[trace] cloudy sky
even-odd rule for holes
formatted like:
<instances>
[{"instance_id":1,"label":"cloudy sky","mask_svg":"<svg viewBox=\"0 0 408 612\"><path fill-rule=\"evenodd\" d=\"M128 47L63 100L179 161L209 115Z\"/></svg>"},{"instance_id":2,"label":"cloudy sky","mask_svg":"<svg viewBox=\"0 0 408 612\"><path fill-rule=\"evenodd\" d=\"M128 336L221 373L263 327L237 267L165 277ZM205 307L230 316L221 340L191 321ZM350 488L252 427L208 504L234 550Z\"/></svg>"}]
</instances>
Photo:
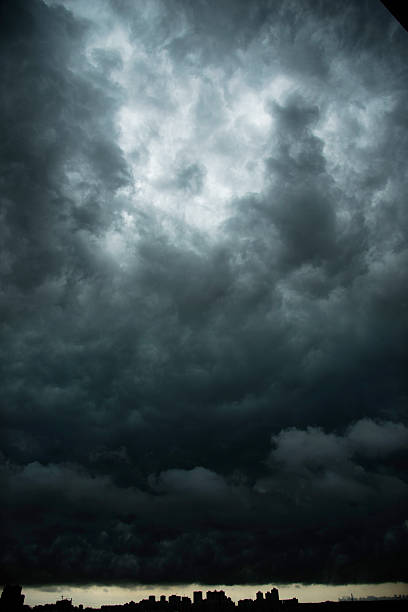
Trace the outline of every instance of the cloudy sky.
<instances>
[{"instance_id":1,"label":"cloudy sky","mask_svg":"<svg viewBox=\"0 0 408 612\"><path fill-rule=\"evenodd\" d=\"M3 493L2 579L33 585L146 584L379 583L405 580L408 540L407 426L408 256L407 160L408 34L377 0L15 0L1 4L0 276L2 448L0 481Z\"/></svg>"}]
</instances>

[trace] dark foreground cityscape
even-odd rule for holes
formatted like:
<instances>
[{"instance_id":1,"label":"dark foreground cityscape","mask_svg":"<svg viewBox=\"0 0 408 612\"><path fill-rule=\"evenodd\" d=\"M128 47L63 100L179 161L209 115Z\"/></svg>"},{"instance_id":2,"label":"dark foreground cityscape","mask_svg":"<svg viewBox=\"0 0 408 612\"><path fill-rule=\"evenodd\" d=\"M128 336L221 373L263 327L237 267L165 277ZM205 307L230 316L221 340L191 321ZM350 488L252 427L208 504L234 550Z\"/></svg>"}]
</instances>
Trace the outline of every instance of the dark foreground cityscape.
<instances>
[{"instance_id":1,"label":"dark foreground cityscape","mask_svg":"<svg viewBox=\"0 0 408 612\"><path fill-rule=\"evenodd\" d=\"M239 612L272 612L302 608L309 610L369 611L408 610L408 597L402 595L387 599L376 598L356 599L352 597L345 599L341 599L337 602L329 601L318 603L299 603L297 598L280 600L278 588L273 588L265 593L258 591L255 599L241 599L237 604L221 590L207 591L205 598L202 591L194 591L193 596L193 602L189 597L181 596L175 594L168 597L162 595L157 599L155 595L151 595L137 603L133 601L120 605L103 605L99 608L83 607L83 605L74 606L71 598L63 597L54 603L32 606L24 605L25 596L22 592L22 586L6 584L0 598L0 612L22 612L32 610L40 610L64 612L79 610L83 611L98 610L118 612L122 610L140 612L227 612L237 608Z\"/></svg>"}]
</instances>

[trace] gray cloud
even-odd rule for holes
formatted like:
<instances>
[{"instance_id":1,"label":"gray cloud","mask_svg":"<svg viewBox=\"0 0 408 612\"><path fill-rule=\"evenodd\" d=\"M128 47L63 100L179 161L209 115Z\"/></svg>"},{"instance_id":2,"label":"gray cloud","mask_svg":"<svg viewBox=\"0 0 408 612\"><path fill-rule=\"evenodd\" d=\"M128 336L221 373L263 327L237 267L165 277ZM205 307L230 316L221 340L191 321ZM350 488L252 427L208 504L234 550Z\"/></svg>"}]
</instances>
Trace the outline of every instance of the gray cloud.
<instances>
[{"instance_id":1,"label":"gray cloud","mask_svg":"<svg viewBox=\"0 0 408 612\"><path fill-rule=\"evenodd\" d=\"M369 419L363 419L352 426L348 435L349 440L358 452L369 457L380 455L381 456L387 455L404 449L408 441L408 431L406 426L401 423L395 423L391 422L379 424Z\"/></svg>"},{"instance_id":2,"label":"gray cloud","mask_svg":"<svg viewBox=\"0 0 408 612\"><path fill-rule=\"evenodd\" d=\"M1 347L3 435L2 478L6 515L1 577L26 583L189 582L335 582L404 580L402 559L406 546L407 462L406 383L407 277L405 156L408 148L405 113L407 36L380 3L248 2L103 2L97 11L93 2L38 1L5 3L1 10L2 121L5 128L1 146Z\"/></svg>"}]
</instances>

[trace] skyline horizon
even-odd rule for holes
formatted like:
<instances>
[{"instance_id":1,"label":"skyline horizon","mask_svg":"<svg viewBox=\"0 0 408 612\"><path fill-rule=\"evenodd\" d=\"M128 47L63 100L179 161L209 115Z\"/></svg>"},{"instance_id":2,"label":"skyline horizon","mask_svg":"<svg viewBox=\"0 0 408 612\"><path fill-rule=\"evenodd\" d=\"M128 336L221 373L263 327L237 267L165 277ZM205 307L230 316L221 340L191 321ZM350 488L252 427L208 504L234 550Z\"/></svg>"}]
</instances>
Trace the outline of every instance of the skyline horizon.
<instances>
[{"instance_id":1,"label":"skyline horizon","mask_svg":"<svg viewBox=\"0 0 408 612\"><path fill-rule=\"evenodd\" d=\"M333 597L332 601L336 601L351 594L356 598L373 596L380 597L408 596L408 582L390 582L378 584L362 583L343 585L304 584L300 583L285 584L269 583L253 585L227 585L223 584L213 585L196 584L184 585L170 585L166 587L158 585L135 586L93 585L83 586L57 585L48 588L38 587L23 587L23 592L26 596L26 604L31 605L38 605L46 603L53 603L62 596L74 599L76 604L87 603L94 606L111 604L116 605L127 603L132 600L137 603L150 595L161 596L175 594L192 598L193 592L202 590L204 596L207 591L221 590L236 603L241 599L255 599L257 591L265 592L274 587L278 589L281 600L297 597L300 603L317 603L328 600ZM78 601L82 595L85 601ZM131 597L137 594L137 600Z\"/></svg>"}]
</instances>

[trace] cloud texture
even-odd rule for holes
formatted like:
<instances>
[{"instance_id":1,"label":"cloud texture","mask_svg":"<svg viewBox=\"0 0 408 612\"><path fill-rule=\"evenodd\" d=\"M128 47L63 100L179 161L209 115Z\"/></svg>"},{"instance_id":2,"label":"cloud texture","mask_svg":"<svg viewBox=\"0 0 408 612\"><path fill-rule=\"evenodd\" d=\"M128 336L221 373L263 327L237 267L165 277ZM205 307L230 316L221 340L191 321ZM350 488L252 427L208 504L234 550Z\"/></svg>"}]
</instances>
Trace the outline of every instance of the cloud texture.
<instances>
[{"instance_id":1,"label":"cloud texture","mask_svg":"<svg viewBox=\"0 0 408 612\"><path fill-rule=\"evenodd\" d=\"M34 584L131 582L152 583L370 582L405 579L407 543L407 349L408 309L407 188L408 124L406 115L408 46L407 34L379 2L274 0L144 1L17 0L2 3L0 21L1 119L1 328L0 357L3 419L1 485L4 496L2 579Z\"/></svg>"}]
</instances>

